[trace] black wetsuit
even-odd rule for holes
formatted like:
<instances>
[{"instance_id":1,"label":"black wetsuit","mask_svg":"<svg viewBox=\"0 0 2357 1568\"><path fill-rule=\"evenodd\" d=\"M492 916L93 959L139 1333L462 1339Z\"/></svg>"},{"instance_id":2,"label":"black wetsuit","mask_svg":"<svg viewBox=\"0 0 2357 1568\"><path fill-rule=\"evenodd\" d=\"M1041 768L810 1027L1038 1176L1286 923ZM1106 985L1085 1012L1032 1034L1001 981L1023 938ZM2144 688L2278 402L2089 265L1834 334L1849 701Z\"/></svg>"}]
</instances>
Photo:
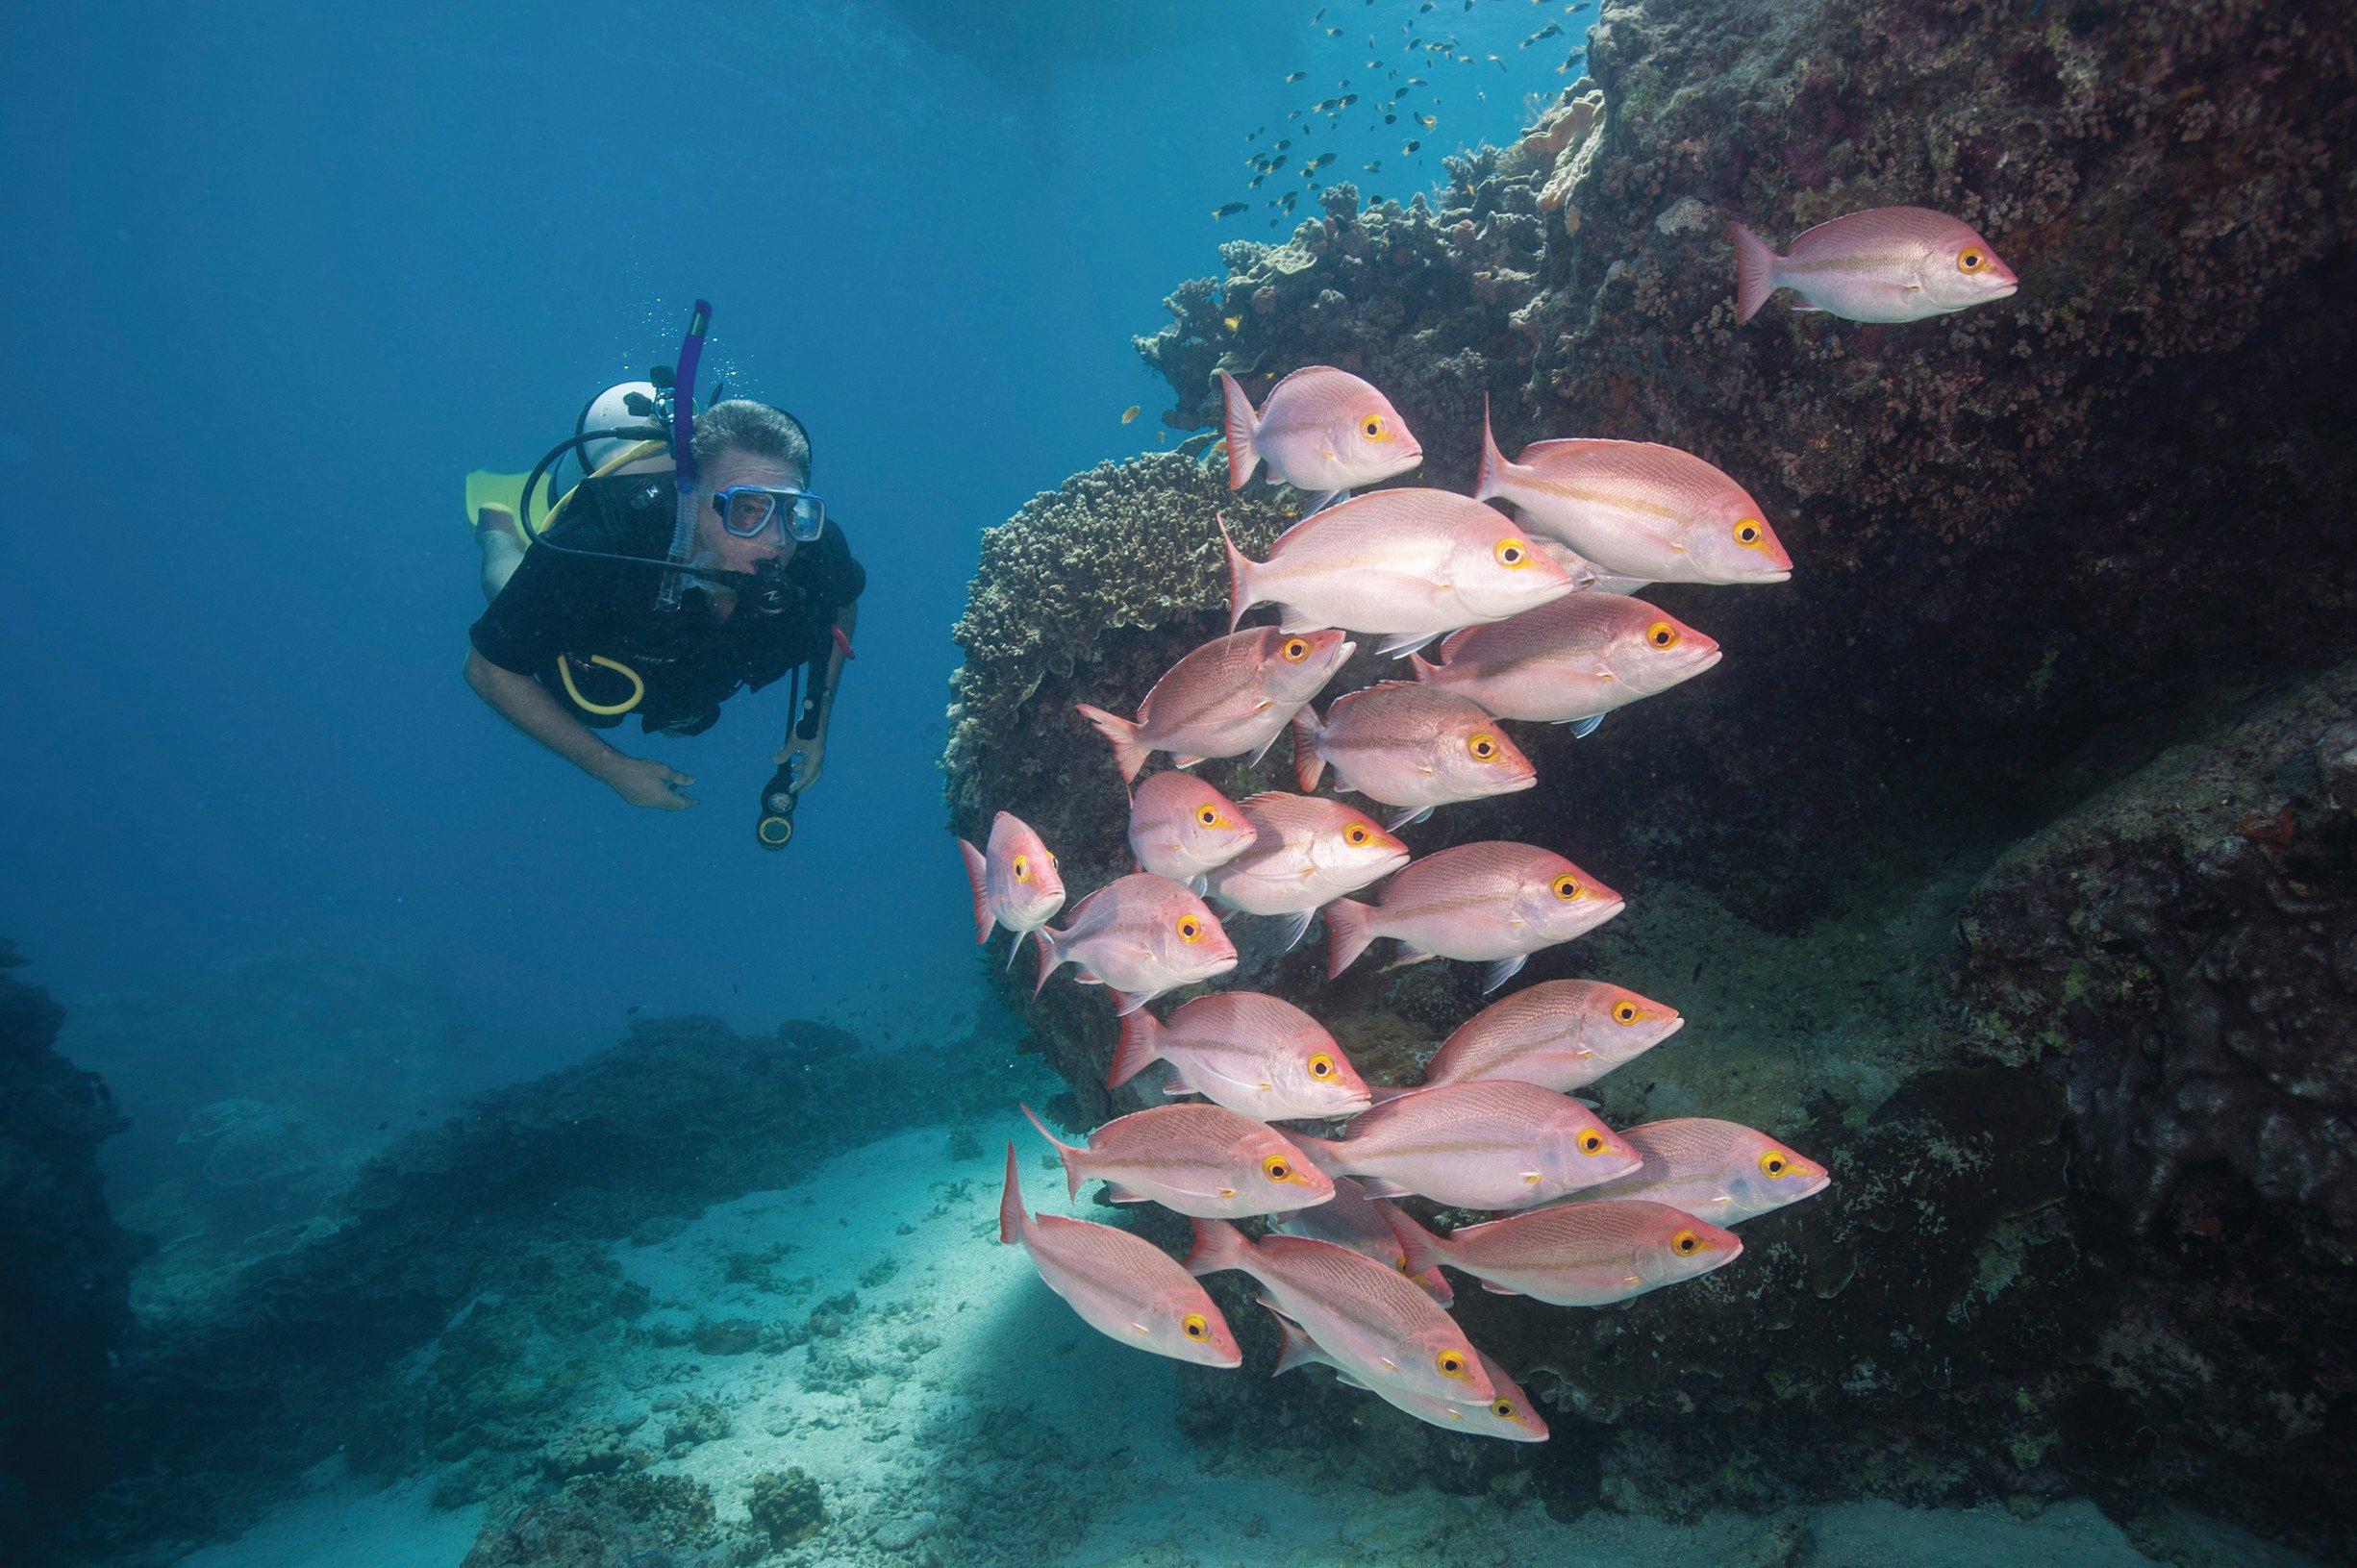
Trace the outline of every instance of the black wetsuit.
<instances>
[{"instance_id":1,"label":"black wetsuit","mask_svg":"<svg viewBox=\"0 0 2357 1568\"><path fill-rule=\"evenodd\" d=\"M783 574L784 611L759 614L741 605L724 621L715 614L710 598L692 577L674 612L654 606L665 572L636 562L585 559L535 544L469 633L474 649L494 665L534 678L587 726L611 728L635 711L647 732L698 734L717 720L720 704L739 690L759 690L804 663L824 669L837 613L861 596L865 576L832 519L817 539L798 544ZM668 475L615 475L583 484L549 538L569 549L662 561L668 550L675 524L675 489ZM592 660L600 658L624 665L645 684L642 698L625 711L598 712L629 701L635 689L631 677Z\"/></svg>"}]
</instances>

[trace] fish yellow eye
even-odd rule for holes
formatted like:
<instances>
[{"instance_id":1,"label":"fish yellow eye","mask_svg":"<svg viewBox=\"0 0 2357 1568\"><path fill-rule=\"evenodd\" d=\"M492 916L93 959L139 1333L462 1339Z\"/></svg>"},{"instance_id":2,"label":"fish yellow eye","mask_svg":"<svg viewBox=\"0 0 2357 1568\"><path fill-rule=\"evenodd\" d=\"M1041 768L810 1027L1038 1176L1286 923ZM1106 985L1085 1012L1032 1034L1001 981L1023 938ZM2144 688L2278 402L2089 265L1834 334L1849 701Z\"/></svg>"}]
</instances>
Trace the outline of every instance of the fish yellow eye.
<instances>
[{"instance_id":1,"label":"fish yellow eye","mask_svg":"<svg viewBox=\"0 0 2357 1568\"><path fill-rule=\"evenodd\" d=\"M1191 944L1199 941L1203 933L1203 925L1200 919L1189 913L1180 917L1175 926L1176 933L1182 942Z\"/></svg>"},{"instance_id":2,"label":"fish yellow eye","mask_svg":"<svg viewBox=\"0 0 2357 1568\"><path fill-rule=\"evenodd\" d=\"M1957 262L1959 269L1968 275L1983 270L1987 262L1986 254L1977 247L1967 247L1958 254Z\"/></svg>"},{"instance_id":3,"label":"fish yellow eye","mask_svg":"<svg viewBox=\"0 0 2357 1568\"><path fill-rule=\"evenodd\" d=\"M1582 888L1577 879L1568 873L1559 875L1552 880L1551 888L1554 894L1559 900L1567 902L1573 901L1581 896Z\"/></svg>"},{"instance_id":4,"label":"fish yellow eye","mask_svg":"<svg viewBox=\"0 0 2357 1568\"><path fill-rule=\"evenodd\" d=\"M1467 740L1467 750L1475 759L1485 761L1493 759L1500 754L1497 738L1487 731L1474 733Z\"/></svg>"},{"instance_id":5,"label":"fish yellow eye","mask_svg":"<svg viewBox=\"0 0 2357 1568\"><path fill-rule=\"evenodd\" d=\"M1770 1179L1777 1179L1786 1175L1791 1169L1791 1159L1782 1150L1770 1149L1762 1154L1758 1162L1760 1170Z\"/></svg>"},{"instance_id":6,"label":"fish yellow eye","mask_svg":"<svg viewBox=\"0 0 2357 1568\"><path fill-rule=\"evenodd\" d=\"M1218 827L1222 820L1219 811L1214 807L1207 804L1197 809L1196 816L1199 824L1207 828Z\"/></svg>"},{"instance_id":7,"label":"fish yellow eye","mask_svg":"<svg viewBox=\"0 0 2357 1568\"><path fill-rule=\"evenodd\" d=\"M1684 1257L1693 1255L1701 1248L1702 1242L1698 1234L1690 1230L1682 1230L1671 1238L1671 1246L1678 1255Z\"/></svg>"},{"instance_id":8,"label":"fish yellow eye","mask_svg":"<svg viewBox=\"0 0 2357 1568\"><path fill-rule=\"evenodd\" d=\"M1656 622L1649 626L1645 635L1648 644L1659 651L1677 647L1683 636L1675 626L1665 620Z\"/></svg>"},{"instance_id":9,"label":"fish yellow eye","mask_svg":"<svg viewBox=\"0 0 2357 1568\"><path fill-rule=\"evenodd\" d=\"M1336 1067L1332 1057L1324 1053L1319 1053L1310 1058L1309 1068L1314 1079L1323 1080L1330 1079L1335 1075Z\"/></svg>"},{"instance_id":10,"label":"fish yellow eye","mask_svg":"<svg viewBox=\"0 0 2357 1568\"><path fill-rule=\"evenodd\" d=\"M1283 1155L1272 1154L1266 1157L1262 1162L1263 1174L1270 1181L1282 1183L1295 1181L1292 1167L1289 1159Z\"/></svg>"},{"instance_id":11,"label":"fish yellow eye","mask_svg":"<svg viewBox=\"0 0 2357 1568\"><path fill-rule=\"evenodd\" d=\"M1624 1026L1634 1024L1642 1014L1642 1009L1634 1002L1624 998L1616 1005L1612 1010L1612 1015L1616 1022Z\"/></svg>"},{"instance_id":12,"label":"fish yellow eye","mask_svg":"<svg viewBox=\"0 0 2357 1568\"><path fill-rule=\"evenodd\" d=\"M1444 1350L1439 1354L1436 1359L1436 1366L1442 1376L1454 1380L1462 1380L1467 1374L1467 1360L1463 1355L1453 1350Z\"/></svg>"},{"instance_id":13,"label":"fish yellow eye","mask_svg":"<svg viewBox=\"0 0 2357 1568\"><path fill-rule=\"evenodd\" d=\"M1493 548L1493 557L1501 565L1511 569L1522 569L1530 563L1532 554L1526 542L1518 538L1509 536L1499 541Z\"/></svg>"},{"instance_id":14,"label":"fish yellow eye","mask_svg":"<svg viewBox=\"0 0 2357 1568\"><path fill-rule=\"evenodd\" d=\"M1361 422L1360 428L1363 437L1371 441L1379 441L1387 438L1387 429L1385 420L1378 414L1368 414Z\"/></svg>"},{"instance_id":15,"label":"fish yellow eye","mask_svg":"<svg viewBox=\"0 0 2357 1568\"><path fill-rule=\"evenodd\" d=\"M1517 1408L1510 1399L1500 1396L1492 1402L1490 1408L1492 1415L1502 1420L1515 1420L1518 1418Z\"/></svg>"},{"instance_id":16,"label":"fish yellow eye","mask_svg":"<svg viewBox=\"0 0 2357 1568\"><path fill-rule=\"evenodd\" d=\"M1604 1152L1608 1145L1608 1139L1599 1132L1592 1129L1583 1132L1578 1138L1578 1146L1583 1154L1593 1157Z\"/></svg>"},{"instance_id":17,"label":"fish yellow eye","mask_svg":"<svg viewBox=\"0 0 2357 1568\"><path fill-rule=\"evenodd\" d=\"M1738 521L1733 530L1734 536L1739 545L1748 548L1762 548L1765 532L1764 525L1758 520L1745 518Z\"/></svg>"},{"instance_id":18,"label":"fish yellow eye","mask_svg":"<svg viewBox=\"0 0 2357 1568\"><path fill-rule=\"evenodd\" d=\"M1030 879L1030 860L1027 854L1017 854L1013 859L1011 866L1013 874L1016 881L1027 883Z\"/></svg>"},{"instance_id":19,"label":"fish yellow eye","mask_svg":"<svg viewBox=\"0 0 2357 1568\"><path fill-rule=\"evenodd\" d=\"M1287 661L1297 663L1305 660L1310 651L1310 644L1304 639L1296 636L1289 638L1281 645L1280 654Z\"/></svg>"},{"instance_id":20,"label":"fish yellow eye","mask_svg":"<svg viewBox=\"0 0 2357 1568\"><path fill-rule=\"evenodd\" d=\"M1346 825L1342 835L1346 843L1352 847L1363 847L1370 841L1373 833L1366 823L1354 822Z\"/></svg>"},{"instance_id":21,"label":"fish yellow eye","mask_svg":"<svg viewBox=\"0 0 2357 1568\"><path fill-rule=\"evenodd\" d=\"M1201 1313L1188 1313L1182 1321L1183 1333L1191 1340L1201 1341L1208 1338L1209 1326L1207 1318Z\"/></svg>"}]
</instances>

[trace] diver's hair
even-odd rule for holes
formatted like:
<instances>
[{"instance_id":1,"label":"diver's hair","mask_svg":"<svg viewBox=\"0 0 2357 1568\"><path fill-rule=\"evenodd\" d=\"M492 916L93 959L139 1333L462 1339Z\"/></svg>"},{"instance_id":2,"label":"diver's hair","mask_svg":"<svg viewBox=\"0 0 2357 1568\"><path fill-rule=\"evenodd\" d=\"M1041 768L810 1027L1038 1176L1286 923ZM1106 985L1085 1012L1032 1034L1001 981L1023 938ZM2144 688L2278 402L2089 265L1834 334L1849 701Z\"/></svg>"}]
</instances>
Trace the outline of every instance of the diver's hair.
<instances>
[{"instance_id":1,"label":"diver's hair","mask_svg":"<svg viewBox=\"0 0 2357 1568\"><path fill-rule=\"evenodd\" d=\"M729 399L694 414L691 446L699 466L712 463L724 452L732 450L789 462L806 483L812 466L808 438L794 418L765 404L744 399Z\"/></svg>"}]
</instances>

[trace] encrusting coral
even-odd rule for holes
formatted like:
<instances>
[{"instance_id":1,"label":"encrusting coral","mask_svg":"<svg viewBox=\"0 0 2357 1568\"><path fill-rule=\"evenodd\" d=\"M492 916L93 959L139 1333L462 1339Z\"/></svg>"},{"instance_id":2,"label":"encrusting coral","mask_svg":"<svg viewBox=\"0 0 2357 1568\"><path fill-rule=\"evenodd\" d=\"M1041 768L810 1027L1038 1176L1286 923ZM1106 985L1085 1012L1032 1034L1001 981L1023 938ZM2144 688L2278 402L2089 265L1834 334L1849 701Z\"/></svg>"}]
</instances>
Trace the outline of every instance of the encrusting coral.
<instances>
[{"instance_id":1,"label":"encrusting coral","mask_svg":"<svg viewBox=\"0 0 2357 1568\"><path fill-rule=\"evenodd\" d=\"M1757 495L1798 568L1778 590L1649 589L1728 650L1723 665L1580 739L1517 726L1541 785L1407 831L1418 854L1483 837L1552 843L1629 895L1629 913L1523 977L1606 976L1682 1008L1685 1033L1595 1086L1608 1122L1724 1113L1771 1130L1833 1167L1832 1192L1746 1228L1739 1265L1599 1315L1461 1294L1465 1328L1547 1405L1582 1415L1534 1453L1455 1442L1297 1378L1269 1388L1182 1373L1197 1430L1231 1444L1329 1445L1344 1422L1352 1469L1480 1490L1527 1466L1550 1509L1611 1503L1663 1513L1861 1492L1922 1502L2090 1492L2130 1513L2162 1486L2328 1555L2351 1544L2329 1475L2357 1439L2357 1377L2328 1328L2347 1282L2346 1040L2347 796L2345 661L2357 656L2357 534L2333 526L2357 477L2345 363L2357 346L2356 5L1984 6L1957 0L1660 0L1605 7L1578 81L1517 146L1464 154L1438 199L1369 203L1342 185L1283 243L1222 246L1223 276L1182 284L1141 352L1173 386L1172 428L1216 431L1220 369L1256 396L1297 365L1331 363L1372 380L1424 442L1417 483L1469 488L1486 400L1504 447L1568 434L1665 441L1713 461ZM946 786L954 831L978 840L995 809L1022 816L1059 856L1075 899L1129 868L1120 785L1070 704L1132 705L1181 654L1225 628L1215 510L1249 550L1294 495L1255 483L1233 496L1188 453L1083 474L988 536L967 619ZM1779 245L1824 217L1894 202L1931 206L1973 223L2021 273L2017 297L1955 316L1880 328L1771 307L1737 328L1728 219ZM1436 965L1324 983L1311 947L1280 958L1244 922L1232 987L1276 991L1326 1021L1371 1080L1400 1081L1474 1005L1471 980ZM1148 1101L1102 1088L1115 1025L1100 999L1001 977L1085 1120ZM1230 796L1281 786L1280 759L1198 770ZM1362 655L1327 697L1399 672Z\"/></svg>"}]
</instances>

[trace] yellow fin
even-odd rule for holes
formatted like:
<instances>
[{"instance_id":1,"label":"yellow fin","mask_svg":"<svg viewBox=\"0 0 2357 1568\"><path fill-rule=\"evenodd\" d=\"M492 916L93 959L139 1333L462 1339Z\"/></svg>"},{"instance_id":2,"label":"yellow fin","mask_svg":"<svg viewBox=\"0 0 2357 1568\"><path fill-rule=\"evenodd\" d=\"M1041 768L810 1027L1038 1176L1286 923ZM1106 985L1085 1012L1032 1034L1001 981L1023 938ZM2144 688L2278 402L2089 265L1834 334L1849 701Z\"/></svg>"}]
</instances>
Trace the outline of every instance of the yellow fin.
<instances>
[{"instance_id":1,"label":"yellow fin","mask_svg":"<svg viewBox=\"0 0 2357 1568\"><path fill-rule=\"evenodd\" d=\"M484 506L502 506L513 513L517 510L528 473L502 473L482 469L468 471L464 484L464 517L469 527L474 526ZM536 535L546 523L548 512L547 488L545 485L536 496L530 533Z\"/></svg>"}]
</instances>

